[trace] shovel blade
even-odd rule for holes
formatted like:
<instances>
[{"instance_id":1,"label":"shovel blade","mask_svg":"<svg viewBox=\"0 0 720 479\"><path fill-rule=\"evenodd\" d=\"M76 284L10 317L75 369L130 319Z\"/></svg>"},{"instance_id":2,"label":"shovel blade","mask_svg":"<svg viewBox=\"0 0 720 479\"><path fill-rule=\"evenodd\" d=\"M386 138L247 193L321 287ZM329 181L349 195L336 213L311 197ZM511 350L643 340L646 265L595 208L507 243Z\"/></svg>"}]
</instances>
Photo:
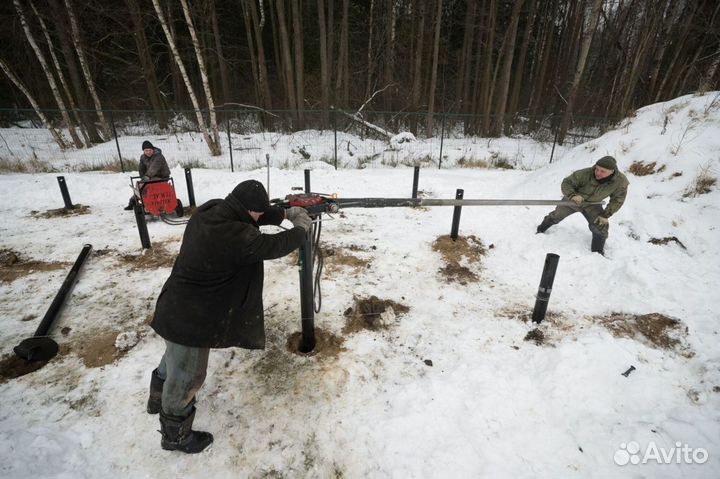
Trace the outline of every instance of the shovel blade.
<instances>
[{"instance_id":1,"label":"shovel blade","mask_svg":"<svg viewBox=\"0 0 720 479\"><path fill-rule=\"evenodd\" d=\"M14 351L17 356L28 361L45 361L51 359L58 353L59 347L55 341L46 336L36 336L24 340L14 348Z\"/></svg>"}]
</instances>

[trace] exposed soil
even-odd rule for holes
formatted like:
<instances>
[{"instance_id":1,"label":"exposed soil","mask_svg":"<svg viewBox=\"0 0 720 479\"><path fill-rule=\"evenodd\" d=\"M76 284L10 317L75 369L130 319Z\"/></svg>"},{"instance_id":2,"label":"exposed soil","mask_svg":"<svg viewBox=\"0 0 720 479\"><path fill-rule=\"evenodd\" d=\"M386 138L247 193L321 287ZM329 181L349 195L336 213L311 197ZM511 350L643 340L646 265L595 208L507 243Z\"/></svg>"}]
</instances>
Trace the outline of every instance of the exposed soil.
<instances>
[{"instance_id":1,"label":"exposed soil","mask_svg":"<svg viewBox=\"0 0 720 479\"><path fill-rule=\"evenodd\" d=\"M153 244L152 248L143 250L138 254L134 254L120 255L116 257L118 261L128 266L131 270L146 269L155 269L163 267L172 267L177 253L168 251L168 242L157 242ZM173 251L175 249L173 240Z\"/></svg>"},{"instance_id":2,"label":"exposed soil","mask_svg":"<svg viewBox=\"0 0 720 479\"><path fill-rule=\"evenodd\" d=\"M679 319L673 318L657 313L652 313L641 315L636 315L621 313L613 313L609 315L592 318L600 324L607 328L614 336L635 339L652 347L669 350L674 350L687 357L692 357L694 354L686 344L688 330Z\"/></svg>"},{"instance_id":3,"label":"exposed soil","mask_svg":"<svg viewBox=\"0 0 720 479\"><path fill-rule=\"evenodd\" d=\"M11 379L17 378L36 371L46 365L49 361L27 361L12 353L3 356L0 360L0 384L4 383Z\"/></svg>"},{"instance_id":4,"label":"exposed soil","mask_svg":"<svg viewBox=\"0 0 720 479\"><path fill-rule=\"evenodd\" d=\"M324 261L325 261L325 268L328 273L332 273L344 268L350 268L356 270L363 271L371 266L371 261L363 259L355 255L348 252L344 248L340 247L330 246L322 249Z\"/></svg>"},{"instance_id":5,"label":"exposed soil","mask_svg":"<svg viewBox=\"0 0 720 479\"><path fill-rule=\"evenodd\" d=\"M516 319L526 323L531 322L533 310L532 306L525 308L519 305L516 306L507 307L497 312L497 316L512 319ZM565 315L561 312L550 310L548 310L543 321L549 323L553 324L553 327L559 327L562 329L568 329L564 324Z\"/></svg>"},{"instance_id":6,"label":"exposed soil","mask_svg":"<svg viewBox=\"0 0 720 479\"><path fill-rule=\"evenodd\" d=\"M351 334L363 330L377 331L386 329L390 326L397 316L407 313L410 309L409 307L391 300L382 300L374 296L367 298L355 298L355 304L344 312L346 319L346 323L342 330L343 334Z\"/></svg>"},{"instance_id":7,"label":"exposed soil","mask_svg":"<svg viewBox=\"0 0 720 479\"><path fill-rule=\"evenodd\" d=\"M71 263L61 262L47 262L28 259L15 251L10 249L2 249L0 252L0 282L11 282L19 278L30 274L37 271L50 271L65 268L71 265Z\"/></svg>"},{"instance_id":8,"label":"exposed soil","mask_svg":"<svg viewBox=\"0 0 720 479\"><path fill-rule=\"evenodd\" d=\"M432 250L440 253L446 265L438 270L445 278L448 282L457 282L464 285L470 282L475 282L479 280L478 271L481 267L481 258L486 255L487 250L482 241L473 235L462 237L458 237L454 242L449 235L442 235L433 243ZM465 266L463 262L470 265Z\"/></svg>"},{"instance_id":9,"label":"exposed soil","mask_svg":"<svg viewBox=\"0 0 720 479\"><path fill-rule=\"evenodd\" d=\"M540 345L544 344L545 340L545 335L542 331L536 328L527 333L525 337L524 336L524 341L533 341L536 345Z\"/></svg>"},{"instance_id":10,"label":"exposed soil","mask_svg":"<svg viewBox=\"0 0 720 479\"><path fill-rule=\"evenodd\" d=\"M110 364L126 354L127 350L121 352L115 345L119 331L107 331L94 336L84 335L76 338L65 345L68 353L75 353L82 361L87 368L94 368L104 366Z\"/></svg>"},{"instance_id":11,"label":"exposed soil","mask_svg":"<svg viewBox=\"0 0 720 479\"><path fill-rule=\"evenodd\" d=\"M669 237L659 238L652 238L647 242L657 245L667 245L670 241L674 242L684 249L687 249L684 245L677 237L673 236Z\"/></svg>"},{"instance_id":12,"label":"exposed soil","mask_svg":"<svg viewBox=\"0 0 720 479\"><path fill-rule=\"evenodd\" d=\"M286 345L289 352L303 356L332 357L336 357L342 352L346 350L343 346L344 339L320 328L315 328L315 339L316 343L314 349L309 352L301 352L300 350L302 343L302 332L296 332L291 334L288 339Z\"/></svg>"},{"instance_id":13,"label":"exposed soil","mask_svg":"<svg viewBox=\"0 0 720 479\"><path fill-rule=\"evenodd\" d=\"M85 205L75 204L73 209L62 208L49 210L42 212L34 210L30 212L31 216L35 218L42 218L44 219L62 217L68 217L82 215L91 213L90 207Z\"/></svg>"}]
</instances>

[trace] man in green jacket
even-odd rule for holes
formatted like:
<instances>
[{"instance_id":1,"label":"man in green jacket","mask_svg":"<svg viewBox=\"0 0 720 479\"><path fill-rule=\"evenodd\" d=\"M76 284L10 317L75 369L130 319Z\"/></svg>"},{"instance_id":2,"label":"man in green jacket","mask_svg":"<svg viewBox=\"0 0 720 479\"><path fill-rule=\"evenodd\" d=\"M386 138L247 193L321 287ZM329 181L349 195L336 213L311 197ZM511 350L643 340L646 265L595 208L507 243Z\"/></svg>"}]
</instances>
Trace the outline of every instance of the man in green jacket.
<instances>
[{"instance_id":1,"label":"man in green jacket","mask_svg":"<svg viewBox=\"0 0 720 479\"><path fill-rule=\"evenodd\" d=\"M621 208L626 198L629 183L627 177L617 170L616 160L611 156L603 156L593 167L577 170L563 180L561 186L564 200L573 201L574 206L559 206L544 218L542 222L537 228L537 233L544 233L549 227L558 223L573 213L580 212L586 219L592 235L591 250L604 255L604 245L608 236L609 226L609 218ZM587 204L600 201L610 197L607 207L603 208L600 204Z\"/></svg>"}]
</instances>

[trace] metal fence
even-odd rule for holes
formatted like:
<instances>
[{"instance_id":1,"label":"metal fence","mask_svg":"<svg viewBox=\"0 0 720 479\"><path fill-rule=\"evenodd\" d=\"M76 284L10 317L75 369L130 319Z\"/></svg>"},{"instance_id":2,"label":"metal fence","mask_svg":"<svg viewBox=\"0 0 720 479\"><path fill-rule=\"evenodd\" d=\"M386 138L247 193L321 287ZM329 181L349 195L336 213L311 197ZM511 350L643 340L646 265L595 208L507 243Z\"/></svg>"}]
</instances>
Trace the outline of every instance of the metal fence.
<instances>
[{"instance_id":1,"label":"metal fence","mask_svg":"<svg viewBox=\"0 0 720 479\"><path fill-rule=\"evenodd\" d=\"M324 157L324 161L338 166L338 134L355 136L359 141L372 140L387 140L390 136L403 132L411 132L416 138L439 144L439 153L435 160L438 167L442 167L444 140L478 138L497 117L443 112L435 113L430 128L427 112L399 112L365 111L360 113L337 110L307 110L300 113L286 110L236 109L223 108L215 111L225 159L231 169L237 166L236 158L249 149L259 149L258 145L242 145L243 138L249 135L264 134L273 136L296 134L311 130L332 134L335 138L333 151ZM0 161L5 163L35 161L52 163L54 169L63 169L62 165L80 161L89 169L132 170L136 167L139 156L141 138L159 138L176 143L200 143L204 141L198 127L197 112L193 110L171 110L158 112L153 110L108 110L103 112L111 131L90 148L70 148L63 150L57 147L33 109L0 109ZM527 137L552 145L549 161L553 159L560 115L548 114L534 117L516 115L506 116L503 122L505 135L509 137ZM573 146L598 137L612 125L607 119L595 117L575 117L565 137L565 144ZM59 110L42 110L51 124L68 135ZM98 123L95 111L75 111L73 116L94 128ZM210 155L208 150L206 155L198 154L188 161L194 166L203 165L206 158ZM209 122L209 111L201 111L204 121Z\"/></svg>"}]
</instances>

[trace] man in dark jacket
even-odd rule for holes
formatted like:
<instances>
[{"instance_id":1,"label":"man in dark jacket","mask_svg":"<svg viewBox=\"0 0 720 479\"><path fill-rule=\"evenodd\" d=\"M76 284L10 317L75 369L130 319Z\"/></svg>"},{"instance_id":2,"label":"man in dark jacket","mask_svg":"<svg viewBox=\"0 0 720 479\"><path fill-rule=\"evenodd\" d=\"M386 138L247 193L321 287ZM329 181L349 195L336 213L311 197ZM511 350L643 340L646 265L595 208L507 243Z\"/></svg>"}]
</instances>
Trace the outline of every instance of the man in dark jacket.
<instances>
[{"instance_id":1,"label":"man in dark jacket","mask_svg":"<svg viewBox=\"0 0 720 479\"><path fill-rule=\"evenodd\" d=\"M287 210L270 206L267 193L262 184L254 180L241 182L224 200L211 200L198 208L187 225L180 250L168 279L160 292L151 326L166 342L166 349L158 367L152 372L148 413L160 413L162 449L192 453L200 452L213 441L212 434L191 430L195 412L195 396L205 380L210 348L242 347L248 349L263 349L265 341L262 295L263 287L263 261L284 256L299 247L312 224L304 208L294 207ZM259 225L278 225L286 218L294 224L294 228L275 234L260 233Z\"/></svg>"},{"instance_id":2,"label":"man in dark jacket","mask_svg":"<svg viewBox=\"0 0 720 479\"><path fill-rule=\"evenodd\" d=\"M139 174L141 180L138 184L138 189L141 188L144 181L167 179L170 177L170 170L166 160L162 153L161 149L154 147L150 141L146 140L142 143L143 152L139 160ZM123 209L128 210L132 210L136 200L134 194L129 201L129 204Z\"/></svg>"},{"instance_id":3,"label":"man in dark jacket","mask_svg":"<svg viewBox=\"0 0 720 479\"><path fill-rule=\"evenodd\" d=\"M544 233L549 227L558 223L571 214L579 212L585 217L592 235L591 250L604 255L604 245L609 233L609 218L621 208L626 198L629 183L627 177L617 170L616 160L611 156L604 156L596 162L593 167L577 170L563 180L561 186L564 200L572 201L576 206L559 206L544 218L542 222L537 228L537 233ZM610 197L608 205L604 208L598 204L586 204L592 202L599 202Z\"/></svg>"}]
</instances>

